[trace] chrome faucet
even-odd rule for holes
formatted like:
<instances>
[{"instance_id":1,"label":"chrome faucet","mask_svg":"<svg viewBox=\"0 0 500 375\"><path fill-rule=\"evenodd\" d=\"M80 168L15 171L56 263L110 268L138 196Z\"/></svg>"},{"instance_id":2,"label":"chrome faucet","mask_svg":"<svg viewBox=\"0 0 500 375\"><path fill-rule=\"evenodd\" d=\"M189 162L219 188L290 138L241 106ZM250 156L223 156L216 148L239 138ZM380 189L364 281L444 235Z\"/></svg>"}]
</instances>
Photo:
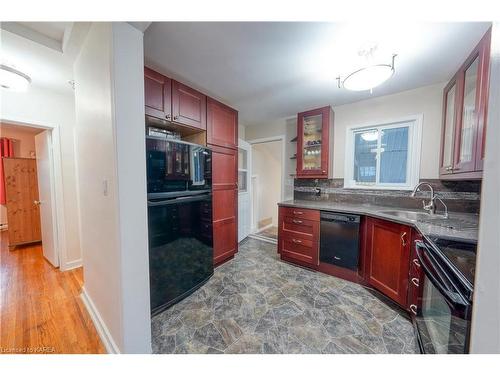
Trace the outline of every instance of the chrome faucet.
<instances>
[{"instance_id":1,"label":"chrome faucet","mask_svg":"<svg viewBox=\"0 0 500 375\"><path fill-rule=\"evenodd\" d=\"M425 204L427 203L423 200L422 202L423 204L423 209L429 213L431 215L435 215L436 213L436 209L435 200L439 200L442 204L444 207L445 212L444 212L443 216L444 218L448 218L448 209L446 205L442 199L435 194L433 188L429 183L425 182L420 182L414 189L412 193L411 194L412 197L415 197L416 193L422 185L428 186L430 191L431 197L429 203Z\"/></svg>"}]
</instances>

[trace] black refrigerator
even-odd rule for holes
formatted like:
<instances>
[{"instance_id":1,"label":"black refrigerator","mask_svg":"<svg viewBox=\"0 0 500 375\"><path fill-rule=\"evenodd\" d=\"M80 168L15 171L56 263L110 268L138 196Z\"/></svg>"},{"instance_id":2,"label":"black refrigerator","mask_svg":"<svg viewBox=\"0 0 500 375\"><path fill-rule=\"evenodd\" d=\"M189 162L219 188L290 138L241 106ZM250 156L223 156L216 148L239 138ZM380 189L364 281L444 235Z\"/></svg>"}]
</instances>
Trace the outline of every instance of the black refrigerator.
<instances>
[{"instance_id":1,"label":"black refrigerator","mask_svg":"<svg viewBox=\"0 0 500 375\"><path fill-rule=\"evenodd\" d=\"M175 141L147 135L146 140L147 166L148 213L150 285L151 312L155 315L189 295L206 282L213 274L212 190L212 168L211 151L205 147L180 141Z\"/></svg>"}]
</instances>

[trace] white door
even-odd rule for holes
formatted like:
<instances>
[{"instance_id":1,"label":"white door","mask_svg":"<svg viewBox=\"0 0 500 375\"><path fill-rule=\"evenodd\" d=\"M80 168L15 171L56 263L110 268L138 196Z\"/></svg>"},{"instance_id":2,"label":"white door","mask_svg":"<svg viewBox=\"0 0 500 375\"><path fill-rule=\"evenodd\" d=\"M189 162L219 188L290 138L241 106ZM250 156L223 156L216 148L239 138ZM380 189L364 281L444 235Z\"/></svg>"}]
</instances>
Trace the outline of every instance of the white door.
<instances>
[{"instance_id":1,"label":"white door","mask_svg":"<svg viewBox=\"0 0 500 375\"><path fill-rule=\"evenodd\" d=\"M240 139L239 138L238 151L238 242L240 242L250 234L251 230L251 185L250 181L251 171L251 148L250 144Z\"/></svg>"},{"instance_id":2,"label":"white door","mask_svg":"<svg viewBox=\"0 0 500 375\"><path fill-rule=\"evenodd\" d=\"M57 249L55 244L56 238L56 223L55 194L53 189L54 173L52 159L51 134L49 129L40 133L35 136L35 142L37 166L38 185L39 191L40 217L41 225L43 256L55 267L59 267L59 259Z\"/></svg>"}]
</instances>

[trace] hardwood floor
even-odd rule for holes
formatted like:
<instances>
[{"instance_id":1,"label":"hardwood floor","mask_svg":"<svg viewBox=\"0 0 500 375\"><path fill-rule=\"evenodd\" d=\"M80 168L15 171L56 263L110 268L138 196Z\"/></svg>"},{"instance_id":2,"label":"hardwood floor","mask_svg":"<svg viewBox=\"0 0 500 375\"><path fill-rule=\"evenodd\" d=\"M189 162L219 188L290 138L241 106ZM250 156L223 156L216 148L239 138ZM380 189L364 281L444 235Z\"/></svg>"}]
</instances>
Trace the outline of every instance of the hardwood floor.
<instances>
[{"instance_id":1,"label":"hardwood floor","mask_svg":"<svg viewBox=\"0 0 500 375\"><path fill-rule=\"evenodd\" d=\"M41 244L29 245L9 250L7 232L1 232L0 237L0 353L105 353L105 349L101 342L90 317L80 298L80 294L83 283L83 268L62 272L50 265L43 257Z\"/></svg>"}]
</instances>

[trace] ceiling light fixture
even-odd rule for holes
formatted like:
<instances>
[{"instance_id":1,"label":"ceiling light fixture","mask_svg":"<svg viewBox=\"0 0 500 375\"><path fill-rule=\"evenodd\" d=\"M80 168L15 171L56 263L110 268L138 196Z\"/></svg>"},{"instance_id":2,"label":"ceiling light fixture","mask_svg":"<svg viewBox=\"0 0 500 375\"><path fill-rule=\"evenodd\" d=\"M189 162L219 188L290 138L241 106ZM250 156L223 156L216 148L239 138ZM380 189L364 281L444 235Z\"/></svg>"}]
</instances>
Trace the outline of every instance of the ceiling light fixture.
<instances>
[{"instance_id":1,"label":"ceiling light fixture","mask_svg":"<svg viewBox=\"0 0 500 375\"><path fill-rule=\"evenodd\" d=\"M355 71L342 80L339 75L337 79L339 88L344 88L353 91L358 91L371 90L375 87L378 86L390 78L395 73L394 62L397 55L393 54L391 64L380 64L370 65Z\"/></svg>"},{"instance_id":2,"label":"ceiling light fixture","mask_svg":"<svg viewBox=\"0 0 500 375\"><path fill-rule=\"evenodd\" d=\"M17 91L26 91L31 83L31 78L27 75L9 66L0 63L0 86L3 88L12 90Z\"/></svg>"}]
</instances>

